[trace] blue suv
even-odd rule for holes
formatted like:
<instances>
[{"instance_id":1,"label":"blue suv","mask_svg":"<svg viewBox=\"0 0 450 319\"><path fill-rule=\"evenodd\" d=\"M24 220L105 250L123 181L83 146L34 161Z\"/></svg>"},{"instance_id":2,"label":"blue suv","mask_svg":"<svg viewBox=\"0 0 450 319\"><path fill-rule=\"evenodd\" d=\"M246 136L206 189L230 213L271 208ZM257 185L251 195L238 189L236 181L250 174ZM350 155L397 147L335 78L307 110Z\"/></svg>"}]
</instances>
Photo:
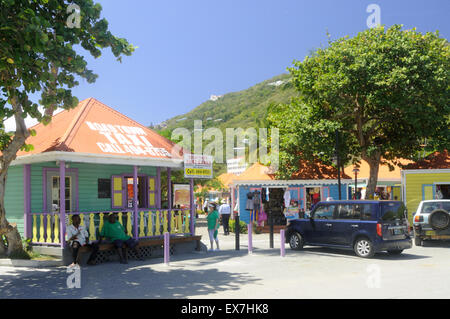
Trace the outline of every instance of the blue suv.
<instances>
[{"instance_id":1,"label":"blue suv","mask_svg":"<svg viewBox=\"0 0 450 319\"><path fill-rule=\"evenodd\" d=\"M412 248L412 240L409 234L409 228L406 209L403 203L399 201L382 201L348 200L346 201L332 201L320 202L314 207L309 216L300 216L301 218L290 221L286 229L286 242L290 244L291 249L298 250L302 249L304 245L323 246L336 248L351 249L359 256L365 258L370 258L377 252L386 251L390 254L395 255L399 254L405 249Z\"/></svg>"}]
</instances>

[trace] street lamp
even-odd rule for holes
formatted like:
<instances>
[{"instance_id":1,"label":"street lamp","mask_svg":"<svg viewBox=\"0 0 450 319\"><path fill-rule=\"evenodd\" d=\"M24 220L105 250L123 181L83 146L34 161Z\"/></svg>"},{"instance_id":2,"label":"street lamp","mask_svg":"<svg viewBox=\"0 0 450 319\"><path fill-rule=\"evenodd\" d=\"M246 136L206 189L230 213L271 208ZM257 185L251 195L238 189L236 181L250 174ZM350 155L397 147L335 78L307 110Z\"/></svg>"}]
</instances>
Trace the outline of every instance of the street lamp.
<instances>
[{"instance_id":1,"label":"street lamp","mask_svg":"<svg viewBox=\"0 0 450 319\"><path fill-rule=\"evenodd\" d=\"M357 198L356 199L357 189L357 175L360 170L359 169L356 165L354 169L353 170L353 171L355 175L355 188L354 195L356 200Z\"/></svg>"}]
</instances>

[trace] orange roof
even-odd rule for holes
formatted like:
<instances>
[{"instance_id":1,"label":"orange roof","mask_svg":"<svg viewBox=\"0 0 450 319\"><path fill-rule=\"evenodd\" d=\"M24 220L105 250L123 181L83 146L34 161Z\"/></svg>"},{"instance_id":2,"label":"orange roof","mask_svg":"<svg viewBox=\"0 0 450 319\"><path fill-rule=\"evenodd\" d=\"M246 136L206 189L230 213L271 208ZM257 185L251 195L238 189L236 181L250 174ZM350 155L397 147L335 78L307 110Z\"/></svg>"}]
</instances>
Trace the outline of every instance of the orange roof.
<instances>
[{"instance_id":1,"label":"orange roof","mask_svg":"<svg viewBox=\"0 0 450 319\"><path fill-rule=\"evenodd\" d=\"M251 180L251 181L256 180L271 180L275 179L275 177L273 173L271 173L269 168L259 163L254 163L254 164L241 174L232 180L234 181Z\"/></svg>"},{"instance_id":2,"label":"orange roof","mask_svg":"<svg viewBox=\"0 0 450 319\"><path fill-rule=\"evenodd\" d=\"M225 187L229 187L229 185L233 183L233 180L238 176L232 173L224 173L219 176L218 175L218 179Z\"/></svg>"},{"instance_id":3,"label":"orange roof","mask_svg":"<svg viewBox=\"0 0 450 319\"><path fill-rule=\"evenodd\" d=\"M34 150L29 152L19 151L17 157L55 151L110 155L145 158L168 159L182 159L173 150L175 144L148 128L134 121L97 100L93 98L89 98L80 102L78 106L70 110L66 110L53 116L51 123L46 126L40 123L32 127L36 132L36 136L30 136L25 143L34 145Z\"/></svg>"},{"instance_id":4,"label":"orange roof","mask_svg":"<svg viewBox=\"0 0 450 319\"><path fill-rule=\"evenodd\" d=\"M394 167L394 171L390 171L388 165L379 165L378 180L401 180L401 167L397 166L392 161L391 163ZM366 161L362 160L359 166L359 170L357 177L362 179L370 177L370 169L369 165ZM344 168L345 173L350 176L354 176L355 175L353 171L355 165L352 164ZM412 161L405 159L397 159L396 162L398 162L401 166L406 165L412 163Z\"/></svg>"},{"instance_id":5,"label":"orange roof","mask_svg":"<svg viewBox=\"0 0 450 319\"><path fill-rule=\"evenodd\" d=\"M297 166L297 169L292 175L291 179L298 180L310 180L333 179L338 179L338 173L337 168L323 163L319 160L312 161L300 160ZM350 178L345 172L341 172L341 178L347 179Z\"/></svg>"},{"instance_id":6,"label":"orange roof","mask_svg":"<svg viewBox=\"0 0 450 319\"><path fill-rule=\"evenodd\" d=\"M405 166L404 165L404 169L446 169L450 168L450 156L447 149L442 152L435 152L426 157L425 158L414 163L411 163Z\"/></svg>"}]
</instances>

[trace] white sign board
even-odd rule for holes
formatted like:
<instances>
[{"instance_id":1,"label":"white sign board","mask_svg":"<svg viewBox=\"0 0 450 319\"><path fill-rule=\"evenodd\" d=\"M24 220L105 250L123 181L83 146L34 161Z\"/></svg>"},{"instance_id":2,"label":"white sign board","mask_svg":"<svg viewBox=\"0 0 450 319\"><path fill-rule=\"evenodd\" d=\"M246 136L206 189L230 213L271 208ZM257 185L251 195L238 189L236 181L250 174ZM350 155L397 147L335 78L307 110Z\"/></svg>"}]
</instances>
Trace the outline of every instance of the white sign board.
<instances>
[{"instance_id":1,"label":"white sign board","mask_svg":"<svg viewBox=\"0 0 450 319\"><path fill-rule=\"evenodd\" d=\"M189 154L184 154L184 178L204 178L209 179L213 177L213 166L212 168L213 160L212 156L203 155Z\"/></svg>"}]
</instances>

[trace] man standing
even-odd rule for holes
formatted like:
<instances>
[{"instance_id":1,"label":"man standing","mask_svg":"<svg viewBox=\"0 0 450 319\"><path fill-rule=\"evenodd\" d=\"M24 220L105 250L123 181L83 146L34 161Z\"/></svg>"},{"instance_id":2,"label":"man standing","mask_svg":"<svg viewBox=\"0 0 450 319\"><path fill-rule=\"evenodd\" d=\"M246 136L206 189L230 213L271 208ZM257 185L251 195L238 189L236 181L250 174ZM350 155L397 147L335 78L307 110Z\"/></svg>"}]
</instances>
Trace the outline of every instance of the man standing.
<instances>
[{"instance_id":1,"label":"man standing","mask_svg":"<svg viewBox=\"0 0 450 319\"><path fill-rule=\"evenodd\" d=\"M226 200L226 202L219 207L219 214L220 214L222 218L222 222L224 230L224 235L229 235L229 221L231 214L231 208L228 200Z\"/></svg>"}]
</instances>

